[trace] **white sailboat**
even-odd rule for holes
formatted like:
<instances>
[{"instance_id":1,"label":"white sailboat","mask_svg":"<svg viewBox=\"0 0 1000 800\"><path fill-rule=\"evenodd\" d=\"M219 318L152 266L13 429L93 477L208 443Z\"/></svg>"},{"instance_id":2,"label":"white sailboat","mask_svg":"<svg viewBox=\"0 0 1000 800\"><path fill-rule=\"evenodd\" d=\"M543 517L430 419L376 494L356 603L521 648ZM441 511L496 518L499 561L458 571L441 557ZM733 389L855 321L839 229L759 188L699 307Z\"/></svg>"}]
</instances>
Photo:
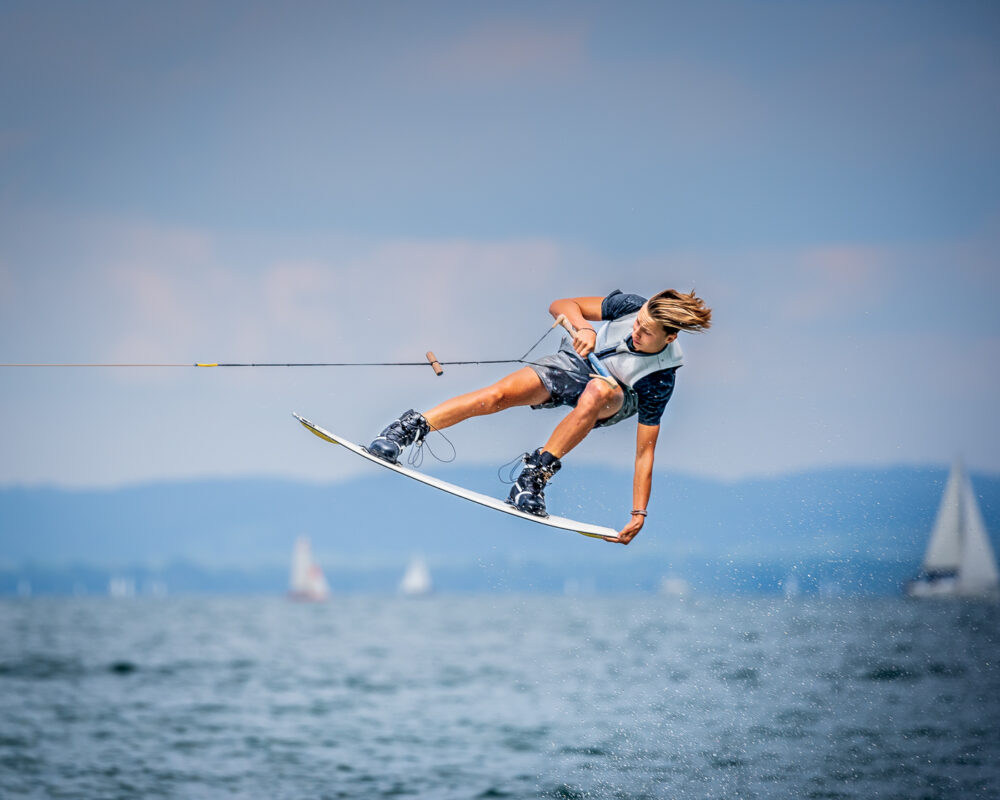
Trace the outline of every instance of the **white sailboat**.
<instances>
[{"instance_id":1,"label":"white sailboat","mask_svg":"<svg viewBox=\"0 0 1000 800\"><path fill-rule=\"evenodd\" d=\"M293 600L317 602L326 600L329 596L329 587L321 569L312 557L310 540L306 537L298 537L293 548L289 595Z\"/></svg>"},{"instance_id":2,"label":"white sailboat","mask_svg":"<svg viewBox=\"0 0 1000 800\"><path fill-rule=\"evenodd\" d=\"M687 580L677 575L671 574L663 577L660 582L659 587L659 594L674 597L685 597L691 594L691 586Z\"/></svg>"},{"instance_id":3,"label":"white sailboat","mask_svg":"<svg viewBox=\"0 0 1000 800\"><path fill-rule=\"evenodd\" d=\"M799 580L794 572L787 575L781 584L783 594L786 600L791 600L799 597L802 592Z\"/></svg>"},{"instance_id":4,"label":"white sailboat","mask_svg":"<svg viewBox=\"0 0 1000 800\"><path fill-rule=\"evenodd\" d=\"M433 588L429 569L424 559L420 557L415 557L410 562L399 584L399 592L408 596L420 596L429 594Z\"/></svg>"},{"instance_id":5,"label":"white sailboat","mask_svg":"<svg viewBox=\"0 0 1000 800\"><path fill-rule=\"evenodd\" d=\"M1000 576L997 564L971 484L963 469L961 461L957 459L952 467L923 562L921 574L907 584L906 593L912 597L1000 597Z\"/></svg>"},{"instance_id":6,"label":"white sailboat","mask_svg":"<svg viewBox=\"0 0 1000 800\"><path fill-rule=\"evenodd\" d=\"M136 589L135 580L129 577L115 576L109 579L108 588L108 596L115 598L130 598L136 596Z\"/></svg>"}]
</instances>

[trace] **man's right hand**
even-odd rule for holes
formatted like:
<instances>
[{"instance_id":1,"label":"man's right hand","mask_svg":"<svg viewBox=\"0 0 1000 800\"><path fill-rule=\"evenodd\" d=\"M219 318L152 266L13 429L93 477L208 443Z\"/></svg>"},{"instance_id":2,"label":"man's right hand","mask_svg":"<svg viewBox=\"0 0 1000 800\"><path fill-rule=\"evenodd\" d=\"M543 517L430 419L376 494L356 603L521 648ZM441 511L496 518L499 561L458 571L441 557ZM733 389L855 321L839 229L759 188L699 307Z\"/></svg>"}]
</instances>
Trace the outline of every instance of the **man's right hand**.
<instances>
[{"instance_id":1,"label":"man's right hand","mask_svg":"<svg viewBox=\"0 0 1000 800\"><path fill-rule=\"evenodd\" d=\"M597 336L594 328L585 327L578 328L573 340L573 345L574 349L579 356L585 360L590 353L594 351Z\"/></svg>"}]
</instances>

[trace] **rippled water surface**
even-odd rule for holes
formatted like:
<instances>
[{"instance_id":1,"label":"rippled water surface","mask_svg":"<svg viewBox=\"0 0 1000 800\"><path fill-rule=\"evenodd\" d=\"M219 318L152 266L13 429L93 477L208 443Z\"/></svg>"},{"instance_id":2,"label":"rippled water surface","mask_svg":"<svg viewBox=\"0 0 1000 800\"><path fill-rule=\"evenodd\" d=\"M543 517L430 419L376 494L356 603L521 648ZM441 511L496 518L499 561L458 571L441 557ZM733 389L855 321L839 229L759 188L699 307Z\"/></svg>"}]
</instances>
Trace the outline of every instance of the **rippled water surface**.
<instances>
[{"instance_id":1,"label":"rippled water surface","mask_svg":"<svg viewBox=\"0 0 1000 800\"><path fill-rule=\"evenodd\" d=\"M756 599L679 601L653 597L443 596L425 599L347 597L322 605L298 605L276 598L29 599L0 601L0 797L353 798L406 797L441 798L1000 798L1000 614L996 606L911 603L893 600L785 601Z\"/></svg>"}]
</instances>

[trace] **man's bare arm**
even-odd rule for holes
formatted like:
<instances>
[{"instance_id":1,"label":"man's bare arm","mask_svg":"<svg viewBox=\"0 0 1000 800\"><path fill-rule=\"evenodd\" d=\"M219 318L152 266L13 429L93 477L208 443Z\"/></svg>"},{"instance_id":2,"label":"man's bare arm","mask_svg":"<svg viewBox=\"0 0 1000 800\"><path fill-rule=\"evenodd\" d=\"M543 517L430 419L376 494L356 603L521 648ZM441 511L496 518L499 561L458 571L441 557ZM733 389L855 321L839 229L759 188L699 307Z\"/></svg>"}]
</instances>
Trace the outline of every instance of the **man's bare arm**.
<instances>
[{"instance_id":1,"label":"man's bare arm","mask_svg":"<svg viewBox=\"0 0 1000 800\"><path fill-rule=\"evenodd\" d=\"M655 447L659 432L659 425L651 426L638 424L637 429L635 465L633 483L633 511L646 511L651 494L652 475ZM641 514L632 514L629 522L620 532L618 538L609 540L627 545L643 527L646 517Z\"/></svg>"},{"instance_id":2,"label":"man's bare arm","mask_svg":"<svg viewBox=\"0 0 1000 800\"><path fill-rule=\"evenodd\" d=\"M576 352L583 358L593 351L596 341L596 332L590 322L601 320L602 297L578 297L556 300L551 304L549 310L554 318L564 315L577 331L573 341Z\"/></svg>"}]
</instances>

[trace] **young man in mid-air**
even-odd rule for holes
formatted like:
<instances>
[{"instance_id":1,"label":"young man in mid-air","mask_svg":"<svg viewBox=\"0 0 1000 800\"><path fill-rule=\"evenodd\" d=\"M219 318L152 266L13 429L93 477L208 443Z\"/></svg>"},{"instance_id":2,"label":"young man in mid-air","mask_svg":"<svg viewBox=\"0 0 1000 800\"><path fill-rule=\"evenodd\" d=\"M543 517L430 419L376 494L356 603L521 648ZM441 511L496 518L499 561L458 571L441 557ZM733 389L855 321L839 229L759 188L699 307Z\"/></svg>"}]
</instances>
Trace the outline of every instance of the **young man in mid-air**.
<instances>
[{"instance_id":1,"label":"young man in mid-air","mask_svg":"<svg viewBox=\"0 0 1000 800\"><path fill-rule=\"evenodd\" d=\"M605 297L582 297L557 300L548 309L555 318L562 314L577 329L572 342L564 342L559 351L502 378L495 384L448 400L421 414L411 409L390 424L367 448L372 455L396 464L403 449L426 436L431 429L444 429L474 416L490 414L516 406L548 408L564 405L573 407L543 446L523 456L524 466L506 501L524 512L546 517L543 487L561 467L561 459L586 437L593 428L609 426L638 413L632 509L630 519L613 541L628 544L643 527L651 491L653 460L661 417L674 389L676 371L684 361L677 339L679 331L697 332L710 328L712 312L696 294L665 290L649 299L616 291ZM587 358L593 352L615 381L596 378ZM598 331L589 323L604 321Z\"/></svg>"}]
</instances>

